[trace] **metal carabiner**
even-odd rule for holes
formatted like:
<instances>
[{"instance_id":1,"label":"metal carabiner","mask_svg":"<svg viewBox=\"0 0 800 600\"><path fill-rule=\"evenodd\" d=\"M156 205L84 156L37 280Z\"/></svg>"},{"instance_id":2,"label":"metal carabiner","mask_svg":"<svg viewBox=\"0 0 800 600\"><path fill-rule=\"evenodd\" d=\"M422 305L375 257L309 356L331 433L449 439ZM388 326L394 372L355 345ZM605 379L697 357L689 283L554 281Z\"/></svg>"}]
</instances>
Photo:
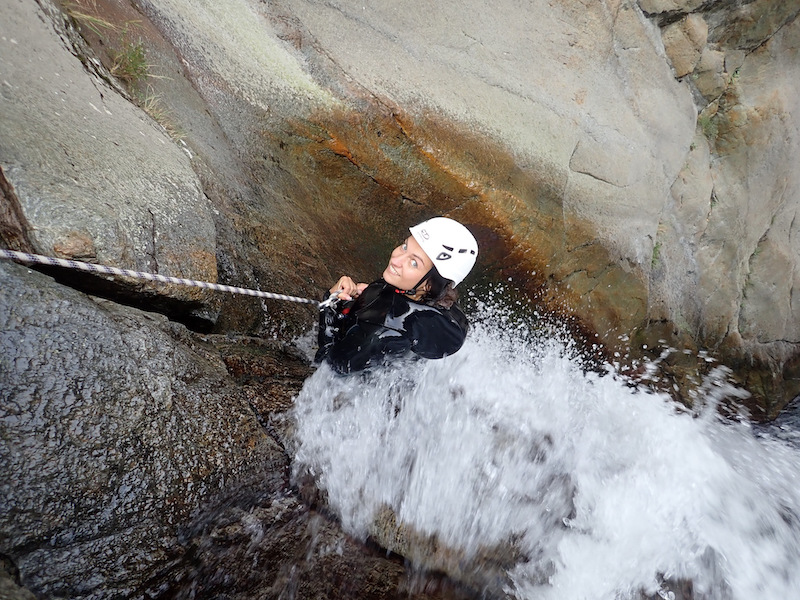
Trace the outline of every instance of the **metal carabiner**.
<instances>
[{"instance_id":1,"label":"metal carabiner","mask_svg":"<svg viewBox=\"0 0 800 600\"><path fill-rule=\"evenodd\" d=\"M319 303L319 310L323 310L325 308L329 307L333 307L339 299L338 297L342 291L340 290L330 294L330 296L325 300Z\"/></svg>"}]
</instances>

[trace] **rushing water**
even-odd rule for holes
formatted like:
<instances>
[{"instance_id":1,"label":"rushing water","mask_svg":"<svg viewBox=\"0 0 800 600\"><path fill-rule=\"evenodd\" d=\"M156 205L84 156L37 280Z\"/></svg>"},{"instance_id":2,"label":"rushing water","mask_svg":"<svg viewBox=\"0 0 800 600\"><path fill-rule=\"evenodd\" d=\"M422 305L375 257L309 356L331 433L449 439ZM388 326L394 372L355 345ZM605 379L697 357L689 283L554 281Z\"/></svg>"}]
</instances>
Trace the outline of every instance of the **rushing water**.
<instances>
[{"instance_id":1,"label":"rushing water","mask_svg":"<svg viewBox=\"0 0 800 600\"><path fill-rule=\"evenodd\" d=\"M481 313L490 317L475 325L462 351L441 361L412 361L365 376L339 377L323 366L308 380L296 402L295 471L312 473L346 530L359 537L368 535L381 508L390 507L399 521L421 534L435 536L440 544L457 550L467 571L480 572L485 548L514 548L517 559L507 567L502 586L511 597L561 600L639 598L641 592L663 598L675 597L668 584L691 580L694 598L776 600L800 597L800 451L791 423L774 432L752 427L745 421L723 421L713 408L723 396L740 393L725 382L724 371L710 377L692 413L659 394L638 391L617 376L585 370L562 336L533 331L498 308L485 306Z\"/></svg>"}]
</instances>

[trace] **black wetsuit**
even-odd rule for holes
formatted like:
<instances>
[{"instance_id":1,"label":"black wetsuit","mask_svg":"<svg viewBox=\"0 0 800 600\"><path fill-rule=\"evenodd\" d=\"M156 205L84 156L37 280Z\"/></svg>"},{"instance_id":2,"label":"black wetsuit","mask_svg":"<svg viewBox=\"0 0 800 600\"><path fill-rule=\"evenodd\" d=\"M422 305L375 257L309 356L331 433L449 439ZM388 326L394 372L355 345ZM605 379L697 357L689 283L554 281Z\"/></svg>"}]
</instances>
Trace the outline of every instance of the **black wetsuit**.
<instances>
[{"instance_id":1,"label":"black wetsuit","mask_svg":"<svg viewBox=\"0 0 800 600\"><path fill-rule=\"evenodd\" d=\"M395 357L412 352L419 356L431 359L440 358L455 353L463 344L468 326L467 319L458 307L454 305L448 309L428 305L413 301L394 287L379 279L367 287L357 299L326 308L321 312L318 335L319 349L315 357L316 362L327 361L333 369L341 373L357 371L383 363L387 358Z\"/></svg>"}]
</instances>

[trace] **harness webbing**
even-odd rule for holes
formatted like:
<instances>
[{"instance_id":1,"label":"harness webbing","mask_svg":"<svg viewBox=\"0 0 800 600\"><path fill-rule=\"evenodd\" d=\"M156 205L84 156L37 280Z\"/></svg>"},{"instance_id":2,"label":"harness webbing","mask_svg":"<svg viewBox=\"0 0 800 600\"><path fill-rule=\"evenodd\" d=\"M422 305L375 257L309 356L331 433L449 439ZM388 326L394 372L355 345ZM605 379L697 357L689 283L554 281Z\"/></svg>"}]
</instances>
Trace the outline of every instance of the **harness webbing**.
<instances>
[{"instance_id":1,"label":"harness webbing","mask_svg":"<svg viewBox=\"0 0 800 600\"><path fill-rule=\"evenodd\" d=\"M37 264L67 268L93 273L128 277L164 283L168 283L264 298L316 305L322 308L323 304L316 300L268 292L201 281L173 277L150 273L117 268L110 266L57 258L4 249L0 249L0 257L28 264Z\"/></svg>"}]
</instances>

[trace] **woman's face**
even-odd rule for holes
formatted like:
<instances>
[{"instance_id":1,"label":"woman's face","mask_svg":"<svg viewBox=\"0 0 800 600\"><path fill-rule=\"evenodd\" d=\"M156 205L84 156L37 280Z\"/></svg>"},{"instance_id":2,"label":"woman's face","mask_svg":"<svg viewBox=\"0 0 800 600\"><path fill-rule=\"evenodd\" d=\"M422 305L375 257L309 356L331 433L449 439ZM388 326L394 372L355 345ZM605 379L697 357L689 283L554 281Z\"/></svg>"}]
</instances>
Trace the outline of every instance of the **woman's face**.
<instances>
[{"instance_id":1,"label":"woman's face","mask_svg":"<svg viewBox=\"0 0 800 600\"><path fill-rule=\"evenodd\" d=\"M405 241L392 252L389 262L382 276L386 282L402 290L411 290L433 266L432 262L416 241L413 236L409 236Z\"/></svg>"}]
</instances>

